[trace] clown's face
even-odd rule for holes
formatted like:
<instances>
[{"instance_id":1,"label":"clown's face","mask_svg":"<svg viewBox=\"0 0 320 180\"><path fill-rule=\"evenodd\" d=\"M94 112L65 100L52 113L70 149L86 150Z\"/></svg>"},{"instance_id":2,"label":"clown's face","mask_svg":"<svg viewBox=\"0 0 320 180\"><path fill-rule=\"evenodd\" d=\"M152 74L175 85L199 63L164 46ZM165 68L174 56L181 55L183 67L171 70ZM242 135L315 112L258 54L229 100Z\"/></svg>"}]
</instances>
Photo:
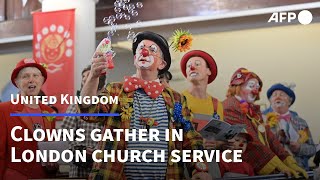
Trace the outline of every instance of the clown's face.
<instances>
[{"instance_id":1,"label":"clown's face","mask_svg":"<svg viewBox=\"0 0 320 180\"><path fill-rule=\"evenodd\" d=\"M211 74L211 72L209 68L208 68L205 60L201 57L191 57L188 61L186 65L186 69L187 79L191 82L196 82L203 81L208 82L208 78Z\"/></svg>"},{"instance_id":2,"label":"clown's face","mask_svg":"<svg viewBox=\"0 0 320 180\"><path fill-rule=\"evenodd\" d=\"M239 134L233 138L234 142L233 145L233 149L236 150L242 150L242 153L245 152L246 148L247 149L248 142L245 136L246 135Z\"/></svg>"},{"instance_id":3,"label":"clown's face","mask_svg":"<svg viewBox=\"0 0 320 180\"><path fill-rule=\"evenodd\" d=\"M44 77L43 77L41 72L38 68L32 67L26 67L26 68L21 69L15 81L16 84L19 89L22 96L34 96L38 95L42 86L44 82Z\"/></svg>"},{"instance_id":4,"label":"clown's face","mask_svg":"<svg viewBox=\"0 0 320 180\"><path fill-rule=\"evenodd\" d=\"M135 65L137 69L143 70L147 70L154 71L160 70L164 68L166 64L166 62L164 61L162 52L159 46L154 42L150 40L142 40L138 45L136 50L136 54L134 60L134 65Z\"/></svg>"},{"instance_id":5,"label":"clown's face","mask_svg":"<svg viewBox=\"0 0 320 180\"><path fill-rule=\"evenodd\" d=\"M272 94L269 100L271 104L272 109L276 112L280 114L284 114L284 113L288 112L289 108L291 104L291 98L284 92L280 90L275 90Z\"/></svg>"},{"instance_id":6,"label":"clown's face","mask_svg":"<svg viewBox=\"0 0 320 180\"><path fill-rule=\"evenodd\" d=\"M245 83L242 85L241 84L241 88L240 95L242 99L249 103L251 103L255 102L259 94L260 85L258 80L255 78L251 78L253 79L250 79Z\"/></svg>"}]
</instances>

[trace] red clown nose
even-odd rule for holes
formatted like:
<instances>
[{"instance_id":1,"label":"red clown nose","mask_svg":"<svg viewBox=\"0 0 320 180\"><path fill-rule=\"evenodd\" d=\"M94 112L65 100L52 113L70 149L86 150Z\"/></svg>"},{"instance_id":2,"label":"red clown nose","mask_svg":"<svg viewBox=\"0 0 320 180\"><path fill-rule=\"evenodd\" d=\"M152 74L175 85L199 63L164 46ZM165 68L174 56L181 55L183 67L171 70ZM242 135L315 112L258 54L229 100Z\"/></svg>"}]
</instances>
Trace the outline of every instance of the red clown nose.
<instances>
[{"instance_id":1,"label":"red clown nose","mask_svg":"<svg viewBox=\"0 0 320 180\"><path fill-rule=\"evenodd\" d=\"M195 70L195 68L192 64L190 67L190 70Z\"/></svg>"},{"instance_id":2,"label":"red clown nose","mask_svg":"<svg viewBox=\"0 0 320 180\"><path fill-rule=\"evenodd\" d=\"M254 95L258 95L259 93L259 91L257 90L253 90L252 93Z\"/></svg>"},{"instance_id":3,"label":"red clown nose","mask_svg":"<svg viewBox=\"0 0 320 180\"><path fill-rule=\"evenodd\" d=\"M149 55L149 51L146 49L142 49L141 53L143 56L144 57L150 56Z\"/></svg>"}]
</instances>

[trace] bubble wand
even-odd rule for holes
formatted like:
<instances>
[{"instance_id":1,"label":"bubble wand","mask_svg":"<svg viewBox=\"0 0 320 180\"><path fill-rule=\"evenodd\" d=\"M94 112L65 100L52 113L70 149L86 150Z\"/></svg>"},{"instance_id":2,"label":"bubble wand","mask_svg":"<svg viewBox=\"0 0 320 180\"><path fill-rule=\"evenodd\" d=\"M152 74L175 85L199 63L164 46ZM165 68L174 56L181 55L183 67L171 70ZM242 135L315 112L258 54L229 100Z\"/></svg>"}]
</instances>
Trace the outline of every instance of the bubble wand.
<instances>
[{"instance_id":1,"label":"bubble wand","mask_svg":"<svg viewBox=\"0 0 320 180\"><path fill-rule=\"evenodd\" d=\"M108 69L113 69L114 67L113 57L114 57L116 53L112 50L111 43L111 39L109 38L104 38L99 44L96 49L96 52L101 52L103 53L106 60L106 65ZM101 75L105 75L107 73L103 71Z\"/></svg>"}]
</instances>

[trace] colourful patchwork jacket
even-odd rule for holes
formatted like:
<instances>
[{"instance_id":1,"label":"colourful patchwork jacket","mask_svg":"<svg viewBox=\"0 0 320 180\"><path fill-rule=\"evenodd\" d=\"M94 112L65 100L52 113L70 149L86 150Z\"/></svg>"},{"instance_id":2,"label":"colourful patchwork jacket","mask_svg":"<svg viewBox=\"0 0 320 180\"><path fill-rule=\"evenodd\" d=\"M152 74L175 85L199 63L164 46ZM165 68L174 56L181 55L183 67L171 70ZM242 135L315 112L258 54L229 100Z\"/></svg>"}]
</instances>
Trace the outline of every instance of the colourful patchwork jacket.
<instances>
[{"instance_id":1,"label":"colourful patchwork jacket","mask_svg":"<svg viewBox=\"0 0 320 180\"><path fill-rule=\"evenodd\" d=\"M301 144L300 146L300 150L296 153L294 153L294 157L297 162L298 162L299 166L303 167L304 169L308 170L309 168L308 162L310 157L314 156L316 152L316 148L308 125L306 121L299 116L296 112L292 111L290 111L291 119L290 121L294 129L298 132L300 137L297 141ZM270 125L270 127L272 131L278 139L280 139L279 130L280 130L278 124L273 124L275 125ZM272 108L269 108L262 113L267 116L268 114L273 112ZM291 139L287 138L282 140L285 142L290 140Z\"/></svg>"},{"instance_id":2,"label":"colourful patchwork jacket","mask_svg":"<svg viewBox=\"0 0 320 180\"><path fill-rule=\"evenodd\" d=\"M172 150L188 150L203 149L203 140L200 134L194 130L190 122L191 118L190 111L187 107L185 97L167 87L162 93L167 109L169 122L168 129L184 129L184 134L183 141L169 141L168 154L170 155ZM134 92L127 93L123 91L123 83L112 83L107 85L106 89L99 96L118 96L119 100L119 104L104 105L100 104L96 105L92 105L86 108L79 106L81 113L118 113L122 116L112 117L82 117L82 119L88 122L99 122L104 123L103 131L106 129L130 129L131 116L130 112L133 107L133 98ZM124 172L124 163L116 162L111 163L111 162L94 163L93 170L88 179L102 179L115 180L126 179ZM184 165L182 162L174 163L168 160L166 179L184 179ZM122 132L120 141L111 141L99 142L98 147L101 150L125 150L126 146L127 146ZM190 127L188 128L184 127L185 124L174 118L174 108L177 103L181 103L182 107L181 113ZM194 170L194 163L188 163L187 167L190 173ZM100 154L99 158L103 159L103 154Z\"/></svg>"},{"instance_id":3,"label":"colourful patchwork jacket","mask_svg":"<svg viewBox=\"0 0 320 180\"><path fill-rule=\"evenodd\" d=\"M278 140L271 131L269 127L264 125L261 112L260 110L260 106L256 105L255 104L253 108L256 113L256 117L250 117L249 115L242 112L240 106L240 102L234 97L228 97L223 103L225 121L231 124L246 124L248 133L250 133L253 138L253 142L248 144L247 151L242 155L243 160L253 166L254 169L257 174L271 174L275 169L279 163L285 162L290 160L291 162L292 157L283 147ZM261 129L265 131L261 133ZM263 125L264 129L263 127L258 125Z\"/></svg>"}]
</instances>

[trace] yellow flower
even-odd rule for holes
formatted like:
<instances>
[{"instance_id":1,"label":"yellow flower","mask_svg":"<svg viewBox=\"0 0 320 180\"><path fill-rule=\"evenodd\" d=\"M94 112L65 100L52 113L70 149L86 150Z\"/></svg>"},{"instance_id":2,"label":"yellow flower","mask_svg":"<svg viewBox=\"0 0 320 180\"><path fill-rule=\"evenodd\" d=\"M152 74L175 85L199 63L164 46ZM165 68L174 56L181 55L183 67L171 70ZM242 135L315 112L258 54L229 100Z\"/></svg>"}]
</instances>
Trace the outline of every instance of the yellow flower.
<instances>
[{"instance_id":1,"label":"yellow flower","mask_svg":"<svg viewBox=\"0 0 320 180\"><path fill-rule=\"evenodd\" d=\"M267 120L267 123L271 128L277 126L278 122L278 115L276 113L272 112L270 114L269 112L266 116Z\"/></svg>"},{"instance_id":2,"label":"yellow flower","mask_svg":"<svg viewBox=\"0 0 320 180\"><path fill-rule=\"evenodd\" d=\"M48 65L45 63L40 63L41 66L46 69L48 68Z\"/></svg>"},{"instance_id":3,"label":"yellow flower","mask_svg":"<svg viewBox=\"0 0 320 180\"><path fill-rule=\"evenodd\" d=\"M54 121L56 117L54 116L45 116L46 119L50 122ZM42 113L47 114L51 114L47 111L43 111ZM55 114L55 112L52 112L52 114Z\"/></svg>"},{"instance_id":4,"label":"yellow flower","mask_svg":"<svg viewBox=\"0 0 320 180\"><path fill-rule=\"evenodd\" d=\"M130 120L130 119L132 116L133 109L134 108L130 107L125 108L127 107L123 107L121 108L122 112L120 113L122 121L123 120Z\"/></svg>"},{"instance_id":5,"label":"yellow flower","mask_svg":"<svg viewBox=\"0 0 320 180\"><path fill-rule=\"evenodd\" d=\"M192 44L193 39L192 35L188 31L180 30L176 30L171 38L172 39L172 43L174 51L178 51L179 50L180 52L184 52L190 49Z\"/></svg>"},{"instance_id":6,"label":"yellow flower","mask_svg":"<svg viewBox=\"0 0 320 180\"><path fill-rule=\"evenodd\" d=\"M307 130L299 130L298 133L300 137L299 136L298 143L302 144L306 142L309 138Z\"/></svg>"}]
</instances>

